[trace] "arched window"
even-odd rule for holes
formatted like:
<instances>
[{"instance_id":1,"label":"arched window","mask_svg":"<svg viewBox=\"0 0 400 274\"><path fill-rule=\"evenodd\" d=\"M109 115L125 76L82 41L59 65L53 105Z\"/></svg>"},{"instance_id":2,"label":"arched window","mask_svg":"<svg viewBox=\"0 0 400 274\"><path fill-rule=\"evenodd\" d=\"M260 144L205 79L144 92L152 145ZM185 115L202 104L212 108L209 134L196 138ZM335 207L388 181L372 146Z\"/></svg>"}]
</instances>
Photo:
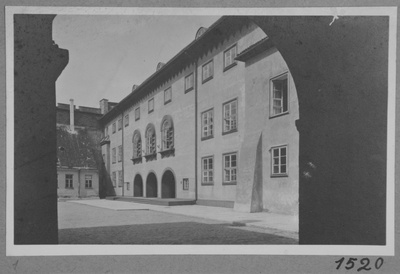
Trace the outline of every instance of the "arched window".
<instances>
[{"instance_id":1,"label":"arched window","mask_svg":"<svg viewBox=\"0 0 400 274\"><path fill-rule=\"evenodd\" d=\"M137 129L134 133L132 141L133 143L133 159L139 158L142 157L142 144L140 132Z\"/></svg>"},{"instance_id":2,"label":"arched window","mask_svg":"<svg viewBox=\"0 0 400 274\"><path fill-rule=\"evenodd\" d=\"M174 131L172 119L170 116L165 116L163 119L161 126L162 149L162 150L166 150L171 149L174 147Z\"/></svg>"},{"instance_id":3,"label":"arched window","mask_svg":"<svg viewBox=\"0 0 400 274\"><path fill-rule=\"evenodd\" d=\"M155 154L156 152L156 136L155 132L154 125L150 124L147 126L146 133L146 154L148 155Z\"/></svg>"}]
</instances>

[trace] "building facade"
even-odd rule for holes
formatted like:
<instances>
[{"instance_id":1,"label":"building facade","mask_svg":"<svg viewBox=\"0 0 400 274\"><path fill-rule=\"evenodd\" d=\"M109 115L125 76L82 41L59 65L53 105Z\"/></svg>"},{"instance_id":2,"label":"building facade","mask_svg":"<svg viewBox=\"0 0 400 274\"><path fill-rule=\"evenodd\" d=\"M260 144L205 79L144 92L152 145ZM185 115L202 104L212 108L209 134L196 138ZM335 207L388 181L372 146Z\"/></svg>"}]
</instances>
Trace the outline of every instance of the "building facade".
<instances>
[{"instance_id":1,"label":"building facade","mask_svg":"<svg viewBox=\"0 0 400 274\"><path fill-rule=\"evenodd\" d=\"M283 58L262 30L245 17L222 17L207 29L202 28L196 33L196 39L165 64L160 63L155 73L138 86L134 86L131 93L100 119L103 132L101 148L106 170L112 181L116 196L195 199L197 204L229 207L246 212L267 211L294 215L298 213L298 134L294 122L299 118L296 90L290 73Z\"/></svg>"},{"instance_id":2,"label":"building facade","mask_svg":"<svg viewBox=\"0 0 400 274\"><path fill-rule=\"evenodd\" d=\"M102 116L100 108L81 107L76 108L71 98L70 105L59 103L56 110L57 131L56 129L57 139L57 189L58 197L65 198L74 198L99 197L101 189L99 180L102 161L99 144L101 137L101 133L98 122L99 118Z\"/></svg>"}]
</instances>

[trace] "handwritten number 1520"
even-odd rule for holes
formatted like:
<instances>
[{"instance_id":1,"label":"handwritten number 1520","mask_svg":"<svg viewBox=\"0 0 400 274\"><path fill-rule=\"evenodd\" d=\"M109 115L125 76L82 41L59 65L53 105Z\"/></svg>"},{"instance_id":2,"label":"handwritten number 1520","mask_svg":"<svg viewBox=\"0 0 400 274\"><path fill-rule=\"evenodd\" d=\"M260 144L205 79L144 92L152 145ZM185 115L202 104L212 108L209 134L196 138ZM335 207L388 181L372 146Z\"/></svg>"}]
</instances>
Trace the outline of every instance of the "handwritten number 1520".
<instances>
[{"instance_id":1,"label":"handwritten number 1520","mask_svg":"<svg viewBox=\"0 0 400 274\"><path fill-rule=\"evenodd\" d=\"M358 264L361 265L357 270L358 271L364 270L368 271L372 269L369 265L370 265L370 259L368 258L363 258L359 260ZM349 270L355 267L358 260L357 258L349 258L346 263L345 265L345 269ZM374 265L375 269L379 269L382 267L384 260L381 258L376 259L376 260ZM345 259L343 256L342 258L334 262L338 264L336 268L337 270L340 269L340 268L345 260Z\"/></svg>"}]
</instances>

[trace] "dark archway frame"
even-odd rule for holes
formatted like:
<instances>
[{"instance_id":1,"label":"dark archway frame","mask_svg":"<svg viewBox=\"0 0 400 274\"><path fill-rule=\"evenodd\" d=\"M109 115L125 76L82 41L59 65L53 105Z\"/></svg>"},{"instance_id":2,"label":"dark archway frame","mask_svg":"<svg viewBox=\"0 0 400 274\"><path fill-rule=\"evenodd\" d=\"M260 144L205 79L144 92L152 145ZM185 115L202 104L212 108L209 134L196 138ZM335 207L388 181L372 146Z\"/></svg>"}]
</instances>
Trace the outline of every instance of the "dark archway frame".
<instances>
[{"instance_id":1,"label":"dark archway frame","mask_svg":"<svg viewBox=\"0 0 400 274\"><path fill-rule=\"evenodd\" d=\"M388 81L388 16L355 16L341 17L332 23L332 16L267 16L251 18L269 37L281 53L291 72L298 94L300 118L296 123L300 136L299 179L299 238L301 244L355 244L386 245L386 169ZM54 183L56 179L55 112L55 81L68 62L68 52L59 48L52 41L52 21L56 15L15 15L14 50L15 71L14 76L15 125L14 222L15 244L57 243L57 191ZM47 137L38 141L37 136Z\"/></svg>"}]
</instances>

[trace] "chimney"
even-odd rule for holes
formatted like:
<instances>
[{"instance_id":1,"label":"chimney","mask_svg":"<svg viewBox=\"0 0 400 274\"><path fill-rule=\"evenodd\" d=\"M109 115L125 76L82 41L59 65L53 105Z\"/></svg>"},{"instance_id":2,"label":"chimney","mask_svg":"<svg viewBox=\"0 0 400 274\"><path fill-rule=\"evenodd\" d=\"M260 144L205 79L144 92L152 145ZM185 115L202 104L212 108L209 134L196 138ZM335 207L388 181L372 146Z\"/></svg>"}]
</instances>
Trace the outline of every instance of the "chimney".
<instances>
[{"instance_id":1,"label":"chimney","mask_svg":"<svg viewBox=\"0 0 400 274\"><path fill-rule=\"evenodd\" d=\"M109 109L108 108L108 100L106 99L102 99L100 102L100 108L101 114L105 114L107 113Z\"/></svg>"},{"instance_id":2,"label":"chimney","mask_svg":"<svg viewBox=\"0 0 400 274\"><path fill-rule=\"evenodd\" d=\"M74 100L72 99L70 99L70 129L71 131L75 131L74 126Z\"/></svg>"}]
</instances>

